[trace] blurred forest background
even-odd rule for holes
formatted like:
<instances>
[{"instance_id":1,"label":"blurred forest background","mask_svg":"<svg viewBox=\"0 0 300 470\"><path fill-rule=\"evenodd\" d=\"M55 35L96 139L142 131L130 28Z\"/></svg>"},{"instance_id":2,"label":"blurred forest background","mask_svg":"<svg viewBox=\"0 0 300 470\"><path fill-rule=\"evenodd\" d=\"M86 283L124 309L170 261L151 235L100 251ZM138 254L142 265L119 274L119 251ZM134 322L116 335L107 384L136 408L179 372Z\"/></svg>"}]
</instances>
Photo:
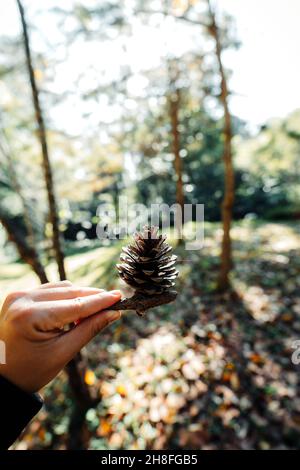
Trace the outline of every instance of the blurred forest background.
<instances>
[{"instance_id":1,"label":"blurred forest background","mask_svg":"<svg viewBox=\"0 0 300 470\"><path fill-rule=\"evenodd\" d=\"M173 234L171 241L179 258L178 299L175 304L152 310L143 320L132 313L124 315L121 323L94 340L44 391L46 406L15 445L15 449L63 449L67 448L116 449L241 449L300 448L300 422L299 367L291 362L293 340L300 339L300 103L297 97L299 78L298 57L291 57L281 44L297 44L295 31L296 1L275 2L184 0L69 0L64 1L8 0L2 5L0 59L0 300L11 290L28 288L45 281L66 278L81 285L123 289L114 270L124 241L99 240L96 236L97 206L109 202L115 205L122 194L132 203L205 203L205 245L201 251L186 251ZM244 97L235 88L244 66L250 72L245 86L254 93ZM250 55L237 55L243 48L242 37L251 38ZM238 19L246 16L249 7L249 26L245 33ZM257 37L257 25L267 29ZM284 100L289 109L277 105ZM187 233L195 228L189 223Z\"/></svg>"}]
</instances>

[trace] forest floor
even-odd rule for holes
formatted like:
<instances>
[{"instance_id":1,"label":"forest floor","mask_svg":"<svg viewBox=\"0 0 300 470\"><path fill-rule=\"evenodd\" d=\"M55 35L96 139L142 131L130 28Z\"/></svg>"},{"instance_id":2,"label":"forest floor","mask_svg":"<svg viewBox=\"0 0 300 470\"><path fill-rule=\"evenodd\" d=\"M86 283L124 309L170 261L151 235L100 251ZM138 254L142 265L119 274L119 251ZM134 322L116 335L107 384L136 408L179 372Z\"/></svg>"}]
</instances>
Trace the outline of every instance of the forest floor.
<instances>
[{"instance_id":1,"label":"forest floor","mask_svg":"<svg viewBox=\"0 0 300 470\"><path fill-rule=\"evenodd\" d=\"M293 342L300 339L300 223L262 223L250 222L235 223L233 231L235 265L232 275L232 292L225 295L215 294L221 232L218 224L208 224L205 236L205 247L199 251L186 251L180 247L176 249L179 259L178 299L175 304L158 308L148 313L145 318L139 318L133 313L124 313L122 320L97 338L84 350L89 366L85 380L101 397L101 404L87 413L89 447L93 449L174 449L179 448L200 449L241 449L300 448L300 365L292 364ZM18 449L65 449L72 399L64 372L43 391L46 405L14 447ZM72 282L108 288L119 287L114 267L121 248L119 242L114 246L94 249L68 257L67 266ZM33 285L36 281L23 264L9 264L0 277L0 289L1 295L9 289Z\"/></svg>"}]
</instances>

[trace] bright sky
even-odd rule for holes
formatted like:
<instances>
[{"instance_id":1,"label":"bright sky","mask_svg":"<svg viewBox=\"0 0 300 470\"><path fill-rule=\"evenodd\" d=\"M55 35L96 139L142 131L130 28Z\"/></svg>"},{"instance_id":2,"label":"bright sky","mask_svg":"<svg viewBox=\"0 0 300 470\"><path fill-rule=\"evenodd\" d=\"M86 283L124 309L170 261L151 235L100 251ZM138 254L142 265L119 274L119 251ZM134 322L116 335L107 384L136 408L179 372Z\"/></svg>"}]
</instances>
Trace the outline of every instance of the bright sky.
<instances>
[{"instance_id":1,"label":"bright sky","mask_svg":"<svg viewBox=\"0 0 300 470\"><path fill-rule=\"evenodd\" d=\"M271 117L282 117L300 106L300 94L299 90L300 78L300 29L299 25L300 15L300 0L218 0L219 5L235 17L238 31L238 35L242 42L240 50L232 54L227 64L232 67L234 73L232 78L231 87L237 95L232 101L231 108L235 114L254 124L261 123Z\"/></svg>"},{"instance_id":2,"label":"bright sky","mask_svg":"<svg viewBox=\"0 0 300 470\"><path fill-rule=\"evenodd\" d=\"M230 85L232 90L235 94L231 101L231 109L233 113L249 122L250 126L254 127L264 122L271 117L282 117L300 106L300 95L299 91L300 77L300 29L299 25L300 11L300 0L217 0L219 8L232 14L236 21L238 36L242 44L241 49L226 54L224 58L226 64L232 69L233 73ZM133 66L146 60L155 63L158 52L163 47L161 41L161 30L157 37L140 30L140 40L135 42L129 49L127 59L131 57ZM11 33L19 29L19 20L15 7L15 0L6 0L2 6L0 21L0 33ZM106 65L113 75L116 64L111 58L113 54L106 49L100 50L98 44L96 52L91 45L87 56L84 52L80 57L80 65L83 69L96 53ZM78 57L76 53L75 65L67 62L62 66L61 73L57 75L55 87L59 92L59 86L63 87L63 76L67 81L73 72L73 67L78 66ZM43 33L51 41L51 26L46 17L42 22ZM27 0L24 4L41 8L41 2L37 0ZM50 0L44 0L42 6L46 8L58 3ZM67 5L72 0L64 0L60 5ZM131 88L135 88L139 83L133 83ZM176 47L180 47L180 41L177 40ZM84 5L94 0L85 0ZM91 75L89 81L96 80Z\"/></svg>"}]
</instances>

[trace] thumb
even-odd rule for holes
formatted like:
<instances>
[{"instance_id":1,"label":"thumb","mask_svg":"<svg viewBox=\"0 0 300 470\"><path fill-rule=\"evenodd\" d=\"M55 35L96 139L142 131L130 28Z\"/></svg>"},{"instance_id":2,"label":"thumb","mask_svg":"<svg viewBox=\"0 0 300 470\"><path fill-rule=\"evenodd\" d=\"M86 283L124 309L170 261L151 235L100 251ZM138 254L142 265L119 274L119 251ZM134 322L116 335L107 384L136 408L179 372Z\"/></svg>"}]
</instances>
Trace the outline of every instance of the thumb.
<instances>
[{"instance_id":1,"label":"thumb","mask_svg":"<svg viewBox=\"0 0 300 470\"><path fill-rule=\"evenodd\" d=\"M121 317L121 311L114 311L104 310L86 319L81 322L71 330L63 335L60 339L60 349L59 353L66 363L70 361L87 343L101 331Z\"/></svg>"}]
</instances>

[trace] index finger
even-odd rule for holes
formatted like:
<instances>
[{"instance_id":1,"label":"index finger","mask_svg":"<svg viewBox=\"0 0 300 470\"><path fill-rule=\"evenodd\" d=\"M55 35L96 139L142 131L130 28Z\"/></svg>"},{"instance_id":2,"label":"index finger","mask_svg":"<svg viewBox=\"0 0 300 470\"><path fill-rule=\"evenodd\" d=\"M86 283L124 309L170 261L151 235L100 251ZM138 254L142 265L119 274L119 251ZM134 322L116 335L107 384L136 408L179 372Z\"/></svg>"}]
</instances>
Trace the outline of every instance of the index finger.
<instances>
[{"instance_id":1,"label":"index finger","mask_svg":"<svg viewBox=\"0 0 300 470\"><path fill-rule=\"evenodd\" d=\"M67 287L71 287L72 285L72 283L68 280L63 280L65 281L51 282L45 283L38 286L38 289L41 290L52 288Z\"/></svg>"},{"instance_id":2,"label":"index finger","mask_svg":"<svg viewBox=\"0 0 300 470\"><path fill-rule=\"evenodd\" d=\"M46 317L51 323L51 327L55 328L64 326L65 325L88 317L100 311L108 308L117 302L121 297L121 292L117 290L114 291L102 292L84 297L77 297L72 299L49 301L50 302L45 301L39 304L39 308L44 318Z\"/></svg>"}]
</instances>

